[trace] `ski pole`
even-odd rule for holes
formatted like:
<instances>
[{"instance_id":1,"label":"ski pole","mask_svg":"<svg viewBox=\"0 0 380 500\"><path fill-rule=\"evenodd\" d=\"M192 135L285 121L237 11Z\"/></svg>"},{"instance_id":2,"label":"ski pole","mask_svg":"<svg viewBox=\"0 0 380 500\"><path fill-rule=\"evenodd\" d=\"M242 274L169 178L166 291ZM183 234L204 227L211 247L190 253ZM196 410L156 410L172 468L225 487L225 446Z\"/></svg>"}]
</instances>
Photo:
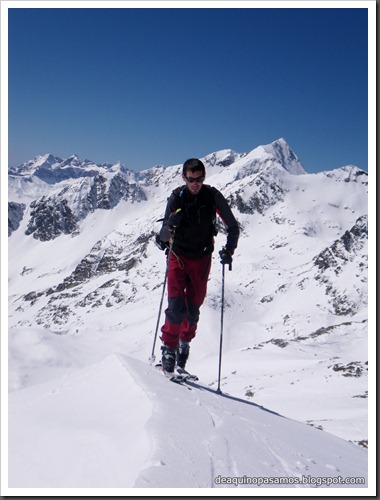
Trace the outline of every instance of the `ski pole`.
<instances>
[{"instance_id":1,"label":"ski pole","mask_svg":"<svg viewBox=\"0 0 380 500\"><path fill-rule=\"evenodd\" d=\"M154 353L157 336L159 325L161 314L166 285L167 279L168 270L168 266L166 266L165 276L163 286L162 293L157 320L152 350L151 357L150 356L149 361L152 365L154 363L156 358Z\"/></svg>"},{"instance_id":2,"label":"ski pole","mask_svg":"<svg viewBox=\"0 0 380 500\"><path fill-rule=\"evenodd\" d=\"M168 252L165 274L165 275L162 292L157 320L155 331L153 344L151 356L148 361L152 364L154 363L156 358L154 353L156 344L157 336L160 320L162 308L167 280L168 274L169 264L173 246L175 234L175 229L174 227L173 234Z\"/></svg>"},{"instance_id":3,"label":"ski pole","mask_svg":"<svg viewBox=\"0 0 380 500\"><path fill-rule=\"evenodd\" d=\"M215 391L219 394L223 393L222 392L220 388L221 376L222 348L223 340L224 313L224 301L225 279L225 264L222 264L222 283L221 306L221 315L220 336L219 359L218 380L218 384L217 391ZM229 263L229 269L231 272L232 268L232 263Z\"/></svg>"},{"instance_id":4,"label":"ski pole","mask_svg":"<svg viewBox=\"0 0 380 500\"><path fill-rule=\"evenodd\" d=\"M221 372L222 352L223 334L224 312L224 292L225 270L225 264L223 264L222 267L222 284L221 305L221 314L220 335L219 357L218 382L218 385L216 393L221 394L220 384L221 380Z\"/></svg>"}]
</instances>

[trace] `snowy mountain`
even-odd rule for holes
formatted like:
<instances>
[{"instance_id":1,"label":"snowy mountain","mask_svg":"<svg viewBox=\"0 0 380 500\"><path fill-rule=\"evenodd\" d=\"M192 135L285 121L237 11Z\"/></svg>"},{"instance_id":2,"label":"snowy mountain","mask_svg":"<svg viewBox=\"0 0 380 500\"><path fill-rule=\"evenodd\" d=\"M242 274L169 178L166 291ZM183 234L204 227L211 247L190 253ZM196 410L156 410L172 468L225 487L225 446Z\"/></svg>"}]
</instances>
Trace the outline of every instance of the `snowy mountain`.
<instances>
[{"instance_id":1,"label":"snowy mountain","mask_svg":"<svg viewBox=\"0 0 380 500\"><path fill-rule=\"evenodd\" d=\"M118 171L119 170L128 174L129 170L119 162L115 164L102 164L98 165L89 160L80 160L76 154L65 160L63 160L50 154L45 154L47 155L39 156L25 163L18 167L9 170L9 173L16 177L20 177L24 179L31 180L32 175L33 176L49 184L55 184L68 179L75 179L81 177L93 177L102 173Z\"/></svg>"},{"instance_id":2,"label":"snowy mountain","mask_svg":"<svg viewBox=\"0 0 380 500\"><path fill-rule=\"evenodd\" d=\"M222 380L223 397L215 395L219 349L221 269L215 252L206 301L202 308L198 334L192 345L188 368L198 374L202 385L191 390L169 383L147 363L152 347L165 270L165 255L153 244L170 191L181 184L181 165L155 167L137 173L118 163L97 165L74 156L64 161L51 155L40 156L9 172L9 328L10 444L10 476L14 487L117 486L160 487L210 487L212 475L298 476L309 472L313 476L366 476L368 369L367 212L368 174L353 165L309 175L283 138L244 154L225 149L205 156L207 183L220 189L230 203L242 230L231 273L226 271ZM123 466L132 469L123 482L119 463L107 484L105 473L95 478L103 460L95 459L65 482L57 464L70 462L71 448L63 442L71 429L78 438L79 457L95 450L88 443L92 434L100 450L124 435L111 459L118 462L129 438L144 442L137 458L124 458ZM48 438L42 448L36 447L48 421L55 421L50 435L63 454L53 460ZM166 428L164 412L171 410L189 430L189 450L184 449L182 425ZM52 461L56 464L53 480L29 467L31 461L47 472ZM134 430L134 437L115 416L120 415ZM221 223L216 248L226 241ZM122 394L131 394L132 415ZM68 400L78 402L78 409L67 409ZM199 428L199 447L192 438ZM31 411L26 417L23 410L26 404ZM172 446L165 450L165 436ZM78 412L78 420L68 423ZM258 447L260 456L251 452ZM85 408L91 408L91 419Z\"/></svg>"}]
</instances>

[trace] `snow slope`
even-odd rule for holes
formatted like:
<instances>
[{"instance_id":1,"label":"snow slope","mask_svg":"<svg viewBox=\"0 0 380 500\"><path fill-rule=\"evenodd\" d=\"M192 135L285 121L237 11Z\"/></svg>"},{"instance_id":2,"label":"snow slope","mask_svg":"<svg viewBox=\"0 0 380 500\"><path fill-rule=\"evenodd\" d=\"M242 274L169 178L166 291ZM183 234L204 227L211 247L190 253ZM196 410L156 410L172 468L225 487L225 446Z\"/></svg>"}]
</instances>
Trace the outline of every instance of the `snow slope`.
<instances>
[{"instance_id":1,"label":"snow slope","mask_svg":"<svg viewBox=\"0 0 380 500\"><path fill-rule=\"evenodd\" d=\"M277 414L264 407L227 394L217 395L214 390L199 383L188 384L188 388L170 382L155 368L124 355L116 353L105 357L101 361L65 376L12 393L9 402L10 431L9 488L222 488L235 486L227 481L244 481L246 475L254 484L239 484L240 487L253 487L274 486L264 482L287 480L281 487L295 487L295 481L302 482L296 487L348 487L335 482L355 477L367 478L367 452L359 447L338 438ZM356 484L357 488L368 484Z\"/></svg>"}]
</instances>

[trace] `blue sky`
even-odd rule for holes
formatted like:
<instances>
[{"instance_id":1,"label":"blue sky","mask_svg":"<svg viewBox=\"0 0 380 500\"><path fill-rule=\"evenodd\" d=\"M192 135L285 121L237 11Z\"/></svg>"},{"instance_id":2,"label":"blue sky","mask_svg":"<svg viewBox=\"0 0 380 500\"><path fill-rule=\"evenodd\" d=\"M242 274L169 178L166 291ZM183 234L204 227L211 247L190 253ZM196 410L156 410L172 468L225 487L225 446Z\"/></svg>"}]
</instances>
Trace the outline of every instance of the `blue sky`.
<instances>
[{"instance_id":1,"label":"blue sky","mask_svg":"<svg viewBox=\"0 0 380 500\"><path fill-rule=\"evenodd\" d=\"M309 173L352 164L368 169L368 57L367 8L321 8L51 8L9 8L8 70L9 74L9 166L15 166L40 154L50 153L65 158L73 154L98 162L121 162L135 170L149 168L157 164L170 165L181 163L188 157L200 157L226 147L243 153L284 136Z\"/></svg>"}]
</instances>

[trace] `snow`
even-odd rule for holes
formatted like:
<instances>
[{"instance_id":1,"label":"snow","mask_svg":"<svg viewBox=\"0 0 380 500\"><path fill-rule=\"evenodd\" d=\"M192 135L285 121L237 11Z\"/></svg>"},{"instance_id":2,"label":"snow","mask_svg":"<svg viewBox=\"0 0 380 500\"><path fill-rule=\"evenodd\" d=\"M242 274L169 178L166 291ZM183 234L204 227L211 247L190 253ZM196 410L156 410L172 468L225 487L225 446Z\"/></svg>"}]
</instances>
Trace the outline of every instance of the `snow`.
<instances>
[{"instance_id":1,"label":"snow","mask_svg":"<svg viewBox=\"0 0 380 500\"><path fill-rule=\"evenodd\" d=\"M236 486L216 483L221 478L233 478L237 481L246 476L254 481L266 481L286 478L290 481L327 478L367 477L366 451L341 439L286 418L258 405L227 394L219 395L214 390L200 383L189 383L188 388L170 382L154 367L125 355L114 353L93 364L64 376L10 394L9 403L10 442L9 467L9 488L210 488ZM306 483L299 487L316 487ZM259 486L250 484L241 487Z\"/></svg>"},{"instance_id":2,"label":"snow","mask_svg":"<svg viewBox=\"0 0 380 500\"><path fill-rule=\"evenodd\" d=\"M226 271L225 306L221 395L216 394L220 324L221 271L215 251L206 300L202 308L197 337L192 344L188 368L199 376L200 383L187 388L169 382L149 362L165 270L163 253L150 240L138 265L124 272L117 267L105 274L98 274L61 293L45 294L69 277L83 259L97 263L107 254L128 260L139 251L138 238L158 228L169 191L181 183L181 166L157 167L141 173L138 181L147 195L147 202L136 203L122 200L111 210L95 210L78 222L78 233L42 242L24 234L30 217L31 200L66 190L71 206L86 195L86 179L67 179L50 186L33 176L24 180L10 175L9 198L27 205L20 227L9 237L9 339L2 338L9 358L1 361L8 371L2 384L8 384L9 461L2 482L5 493L23 496L27 491L36 494L128 494L174 494L193 487L195 493L221 494L233 486L235 495L251 491L255 484L219 484L215 478L310 478L315 484L280 485L283 492L334 492L336 485L316 484L317 478L338 477L366 477L360 491L366 494L372 484L371 470L374 438L368 430L369 401L367 397L368 327L366 280L367 243L340 270L326 269L320 281L313 259L353 226L358 218L368 212L365 181L356 167L351 166L310 176L298 170L292 160L288 170L280 169L271 144L243 155L226 149L208 156L207 181L228 196L240 190L245 201L257 192L257 183L269 179L284 190L284 196L266 208L265 214L234 211L243 229L231 272ZM358 308L350 315L333 315L327 284ZM344 377L333 366L347 366L354 361L364 371L360 377ZM70 313L64 321L54 321L54 305L67 307ZM357 489L339 484L339 494L353 495ZM216 238L216 249L225 243L225 235L221 231ZM356 444L369 438L369 451ZM259 491L279 491L264 484ZM37 294L35 300L25 300L25 294ZM159 357L159 340L154 354ZM127 172L130 183L134 172Z\"/></svg>"},{"instance_id":3,"label":"snow","mask_svg":"<svg viewBox=\"0 0 380 500\"><path fill-rule=\"evenodd\" d=\"M10 433L17 437L9 456L9 486L34 488L117 487L131 487L150 453L150 443L144 427L151 414L151 404L148 395L141 391L131 372L124 369L116 356L110 356L100 363L79 371L72 375L29 388L24 394L17 392L12 394L9 406Z\"/></svg>"}]
</instances>

